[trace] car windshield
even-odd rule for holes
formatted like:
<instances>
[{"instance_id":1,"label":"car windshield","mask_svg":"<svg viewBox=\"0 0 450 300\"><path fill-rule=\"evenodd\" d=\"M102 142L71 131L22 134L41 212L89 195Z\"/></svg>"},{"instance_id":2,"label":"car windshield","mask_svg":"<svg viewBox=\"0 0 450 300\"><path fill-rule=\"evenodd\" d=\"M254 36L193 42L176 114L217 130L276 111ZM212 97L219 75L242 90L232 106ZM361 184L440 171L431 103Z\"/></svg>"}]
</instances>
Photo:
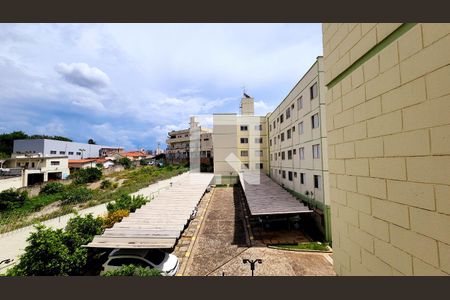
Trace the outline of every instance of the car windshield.
<instances>
[{"instance_id":1,"label":"car windshield","mask_svg":"<svg viewBox=\"0 0 450 300\"><path fill-rule=\"evenodd\" d=\"M150 261L156 265L158 265L163 261L165 257L165 253L159 250L149 250L149 251L145 257L146 259Z\"/></svg>"}]
</instances>

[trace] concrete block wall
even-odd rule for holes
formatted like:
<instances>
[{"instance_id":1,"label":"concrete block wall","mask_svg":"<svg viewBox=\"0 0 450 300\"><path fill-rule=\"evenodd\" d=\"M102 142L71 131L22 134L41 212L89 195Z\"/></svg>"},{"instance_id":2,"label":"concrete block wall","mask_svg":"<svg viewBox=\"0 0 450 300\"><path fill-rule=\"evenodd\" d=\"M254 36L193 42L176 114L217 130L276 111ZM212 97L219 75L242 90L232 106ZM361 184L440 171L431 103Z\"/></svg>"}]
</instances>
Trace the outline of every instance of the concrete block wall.
<instances>
[{"instance_id":1,"label":"concrete block wall","mask_svg":"<svg viewBox=\"0 0 450 300\"><path fill-rule=\"evenodd\" d=\"M325 82L328 88L326 99L330 193L331 205L334 267L338 275L450 275L450 24L357 24L323 24L323 35Z\"/></svg>"}]
</instances>

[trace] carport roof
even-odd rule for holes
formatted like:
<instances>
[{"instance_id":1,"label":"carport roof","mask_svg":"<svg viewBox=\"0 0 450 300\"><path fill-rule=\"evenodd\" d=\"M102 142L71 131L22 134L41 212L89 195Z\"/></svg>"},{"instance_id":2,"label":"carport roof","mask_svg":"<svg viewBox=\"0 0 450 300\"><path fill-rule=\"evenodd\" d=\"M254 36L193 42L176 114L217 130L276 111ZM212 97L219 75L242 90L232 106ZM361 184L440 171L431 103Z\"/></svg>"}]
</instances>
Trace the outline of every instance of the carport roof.
<instances>
[{"instance_id":1,"label":"carport roof","mask_svg":"<svg viewBox=\"0 0 450 300\"><path fill-rule=\"evenodd\" d=\"M171 188L162 191L152 200L138 210L114 225L111 229L106 229L102 235L95 236L92 242L85 247L100 248L145 249L159 248L164 249L173 248L177 240L180 236L202 196L213 178L213 174L203 173L187 173L182 175L178 182L174 182Z\"/></svg>"},{"instance_id":2,"label":"carport roof","mask_svg":"<svg viewBox=\"0 0 450 300\"><path fill-rule=\"evenodd\" d=\"M252 216L271 215L309 213L313 211L310 209L275 182L265 174L261 172L244 172L239 174L241 184Z\"/></svg>"}]
</instances>

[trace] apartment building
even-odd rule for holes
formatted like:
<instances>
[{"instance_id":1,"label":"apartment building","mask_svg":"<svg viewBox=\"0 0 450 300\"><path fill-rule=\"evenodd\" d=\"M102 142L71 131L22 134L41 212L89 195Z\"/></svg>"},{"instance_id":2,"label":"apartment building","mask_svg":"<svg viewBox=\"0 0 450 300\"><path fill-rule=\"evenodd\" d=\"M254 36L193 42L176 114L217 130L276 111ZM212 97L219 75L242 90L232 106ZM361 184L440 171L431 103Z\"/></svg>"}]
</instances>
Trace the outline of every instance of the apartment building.
<instances>
[{"instance_id":1,"label":"apartment building","mask_svg":"<svg viewBox=\"0 0 450 300\"><path fill-rule=\"evenodd\" d=\"M189 160L190 156L191 137L192 134L200 135L195 139L199 139L200 146L198 150L201 158L211 158L213 154L212 131L211 129L200 126L198 122L196 117L191 117L190 122L190 128L176 131L172 131L168 133L168 138L166 141L167 145L166 154L167 159L176 161L179 160Z\"/></svg>"},{"instance_id":2,"label":"apartment building","mask_svg":"<svg viewBox=\"0 0 450 300\"><path fill-rule=\"evenodd\" d=\"M322 230L327 240L331 241L330 216L330 204L328 186L327 134L326 129L325 106L325 99L326 89L324 84L323 57L318 57L316 61L285 98L267 118L269 133L269 145L270 177L278 183L296 194L303 200L310 203L313 207L317 207L315 216L320 229Z\"/></svg>"},{"instance_id":3,"label":"apartment building","mask_svg":"<svg viewBox=\"0 0 450 300\"><path fill-rule=\"evenodd\" d=\"M20 140L14 140L13 151L14 154L40 154L43 156L66 156L71 160L103 156L107 156L115 153L119 153L123 151L123 148L119 147L105 146L101 145L71 142L47 139L22 139Z\"/></svg>"},{"instance_id":4,"label":"apartment building","mask_svg":"<svg viewBox=\"0 0 450 300\"><path fill-rule=\"evenodd\" d=\"M240 114L232 113L218 113L213 115L213 125L214 163L214 171L216 179L216 183L234 183L237 179L238 173L244 170L260 170L267 173L269 169L269 162L267 126L266 116L254 116L254 98L244 93L242 100L241 98Z\"/></svg>"},{"instance_id":5,"label":"apartment building","mask_svg":"<svg viewBox=\"0 0 450 300\"><path fill-rule=\"evenodd\" d=\"M326 120L328 139L329 174L332 224L334 269L340 275L450 275L450 54L450 24L390 24L354 23L350 24L323 24L323 39L325 83L328 89L326 96Z\"/></svg>"}]
</instances>

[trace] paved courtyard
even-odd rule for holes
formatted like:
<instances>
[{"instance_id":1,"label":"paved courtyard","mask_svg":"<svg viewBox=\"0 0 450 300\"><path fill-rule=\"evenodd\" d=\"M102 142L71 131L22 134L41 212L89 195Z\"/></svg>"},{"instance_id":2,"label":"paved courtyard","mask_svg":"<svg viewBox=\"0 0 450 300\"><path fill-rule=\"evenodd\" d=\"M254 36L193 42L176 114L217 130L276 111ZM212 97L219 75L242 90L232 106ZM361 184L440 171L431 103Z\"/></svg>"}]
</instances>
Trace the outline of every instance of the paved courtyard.
<instances>
[{"instance_id":1,"label":"paved courtyard","mask_svg":"<svg viewBox=\"0 0 450 300\"><path fill-rule=\"evenodd\" d=\"M251 233L247 220L241 191L238 187L214 188L208 203L204 217L197 226L197 233L190 246L191 250L188 254L188 260L184 259L184 265L180 275L189 276L246 276L251 275L250 266L242 264L242 259L262 259L264 263L256 266L255 276L274 276L325 275L334 276L330 254L324 253L311 253L287 251L268 248L263 243L250 239Z\"/></svg>"}]
</instances>

